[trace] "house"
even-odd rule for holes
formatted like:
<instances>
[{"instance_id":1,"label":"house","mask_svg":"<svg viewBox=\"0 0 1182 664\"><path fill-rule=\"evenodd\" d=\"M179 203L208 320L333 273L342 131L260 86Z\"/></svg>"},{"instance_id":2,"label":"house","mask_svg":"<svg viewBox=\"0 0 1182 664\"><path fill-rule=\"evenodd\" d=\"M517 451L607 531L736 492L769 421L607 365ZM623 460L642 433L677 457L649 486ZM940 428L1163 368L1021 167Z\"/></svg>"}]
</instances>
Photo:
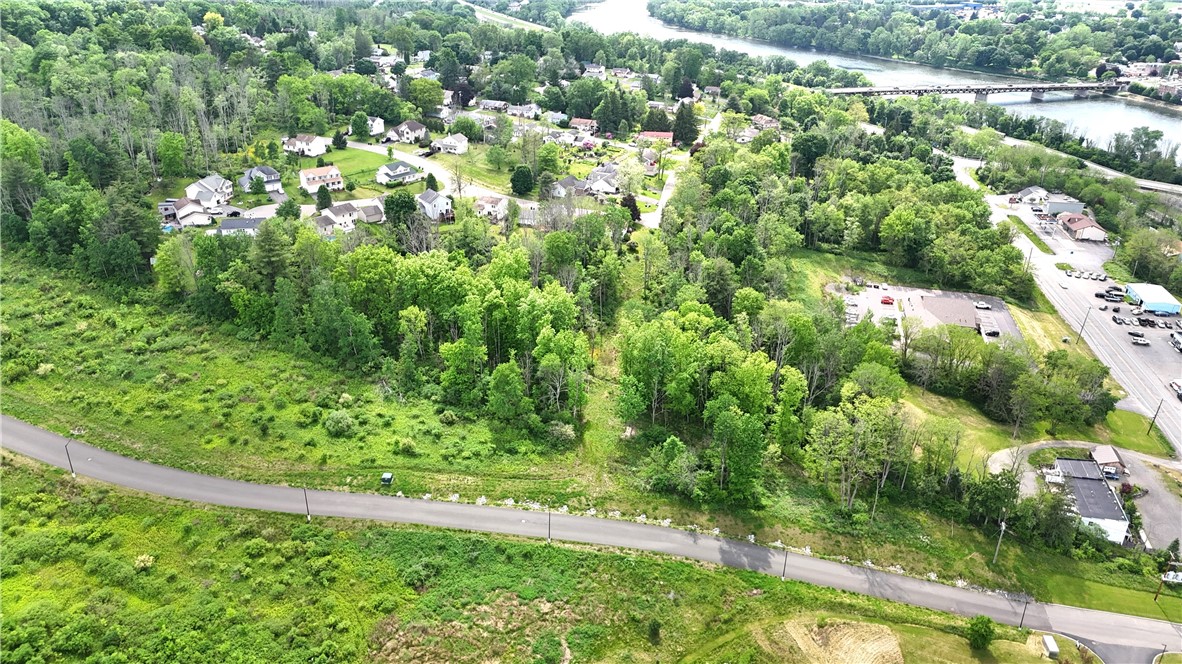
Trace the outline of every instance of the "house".
<instances>
[{"instance_id":1,"label":"house","mask_svg":"<svg viewBox=\"0 0 1182 664\"><path fill-rule=\"evenodd\" d=\"M425 63L430 59L432 54L431 50L419 50L412 56L411 61L413 63Z\"/></svg>"},{"instance_id":2,"label":"house","mask_svg":"<svg viewBox=\"0 0 1182 664\"><path fill-rule=\"evenodd\" d=\"M221 212L221 206L230 200L232 193L232 182L215 173L187 186L185 190L187 199L198 201L206 211L216 214Z\"/></svg>"},{"instance_id":3,"label":"house","mask_svg":"<svg viewBox=\"0 0 1182 664\"><path fill-rule=\"evenodd\" d=\"M716 98L721 95L721 88L718 86L705 86L703 90L705 94L710 95Z\"/></svg>"},{"instance_id":4,"label":"house","mask_svg":"<svg viewBox=\"0 0 1182 664\"><path fill-rule=\"evenodd\" d=\"M508 199L496 196L483 196L476 199L475 204L476 214L495 220L502 220L506 218L509 210Z\"/></svg>"},{"instance_id":5,"label":"house","mask_svg":"<svg viewBox=\"0 0 1182 664\"><path fill-rule=\"evenodd\" d=\"M218 235L222 236L231 235L240 235L255 236L264 219L262 218L228 218L223 220L217 228L205 232L209 235Z\"/></svg>"},{"instance_id":6,"label":"house","mask_svg":"<svg viewBox=\"0 0 1182 664\"><path fill-rule=\"evenodd\" d=\"M319 234L324 237L331 237L335 231L335 223L332 218L325 215L320 215L312 219L311 222Z\"/></svg>"},{"instance_id":7,"label":"house","mask_svg":"<svg viewBox=\"0 0 1182 664\"><path fill-rule=\"evenodd\" d=\"M240 187L249 193L253 180L257 178L262 180L266 193L272 193L274 192L283 193L281 177L278 171L269 166L261 165L247 169L239 182Z\"/></svg>"},{"instance_id":8,"label":"house","mask_svg":"<svg viewBox=\"0 0 1182 664\"><path fill-rule=\"evenodd\" d=\"M456 114L456 109L441 105L436 107L431 110L424 113L424 118L432 118L440 120L444 124L450 124L453 120Z\"/></svg>"},{"instance_id":9,"label":"house","mask_svg":"<svg viewBox=\"0 0 1182 664\"><path fill-rule=\"evenodd\" d=\"M431 143L431 147L435 150L451 154L465 154L468 150L468 138L462 134L453 134L444 138L435 140Z\"/></svg>"},{"instance_id":10,"label":"house","mask_svg":"<svg viewBox=\"0 0 1182 664\"><path fill-rule=\"evenodd\" d=\"M640 157L641 161L645 168L646 175L653 176L657 174L659 170L659 157L658 153L650 148L647 148L641 151Z\"/></svg>"},{"instance_id":11,"label":"house","mask_svg":"<svg viewBox=\"0 0 1182 664\"><path fill-rule=\"evenodd\" d=\"M301 170L299 174L300 188L314 196L321 186L325 186L330 191L340 191L344 189L344 180L337 166L326 166L322 167Z\"/></svg>"},{"instance_id":12,"label":"house","mask_svg":"<svg viewBox=\"0 0 1182 664\"><path fill-rule=\"evenodd\" d=\"M425 68L413 73L412 72L412 77L436 81L439 79L439 74L434 69Z\"/></svg>"},{"instance_id":13,"label":"house","mask_svg":"<svg viewBox=\"0 0 1182 664\"><path fill-rule=\"evenodd\" d=\"M582 130L592 134L598 133L599 129L597 121L593 119L579 118L571 118L569 125L573 128Z\"/></svg>"},{"instance_id":14,"label":"house","mask_svg":"<svg viewBox=\"0 0 1182 664\"><path fill-rule=\"evenodd\" d=\"M452 208L450 199L432 190L428 189L416 196L416 201L421 212L430 219L436 221L450 217L452 213Z\"/></svg>"},{"instance_id":15,"label":"house","mask_svg":"<svg viewBox=\"0 0 1182 664\"><path fill-rule=\"evenodd\" d=\"M1127 536L1129 523L1120 501L1104 478L1101 469L1094 460L1058 458L1055 462L1055 468L1069 486L1074 500L1074 507L1084 524L1098 526L1108 540L1117 544L1123 544Z\"/></svg>"},{"instance_id":16,"label":"house","mask_svg":"<svg viewBox=\"0 0 1182 664\"><path fill-rule=\"evenodd\" d=\"M736 143L745 144L752 142L761 132L756 127L747 127L739 132L736 137Z\"/></svg>"},{"instance_id":17,"label":"house","mask_svg":"<svg viewBox=\"0 0 1182 664\"><path fill-rule=\"evenodd\" d=\"M497 123L497 119L495 117L478 113L466 111L461 111L458 115L458 117L466 117L472 119L483 128L487 130L495 127Z\"/></svg>"},{"instance_id":18,"label":"house","mask_svg":"<svg viewBox=\"0 0 1182 664\"><path fill-rule=\"evenodd\" d=\"M551 194L553 198L564 198L585 195L587 183L573 176L569 175L561 180L555 182L552 188Z\"/></svg>"},{"instance_id":19,"label":"house","mask_svg":"<svg viewBox=\"0 0 1182 664\"><path fill-rule=\"evenodd\" d=\"M158 209L164 223L178 225L182 227L209 225L213 220L212 214L198 201L187 198L168 199L158 204Z\"/></svg>"},{"instance_id":20,"label":"house","mask_svg":"<svg viewBox=\"0 0 1182 664\"><path fill-rule=\"evenodd\" d=\"M1039 205L1044 204L1049 193L1040 186L1031 186L1024 189L1017 193L1017 198L1023 203L1030 205Z\"/></svg>"},{"instance_id":21,"label":"house","mask_svg":"<svg viewBox=\"0 0 1182 664\"><path fill-rule=\"evenodd\" d=\"M660 101L648 101L646 105L648 108L662 110L666 110L666 104Z\"/></svg>"},{"instance_id":22,"label":"house","mask_svg":"<svg viewBox=\"0 0 1182 664\"><path fill-rule=\"evenodd\" d=\"M634 75L630 68L624 67L617 67L611 69L612 76L619 78L630 78Z\"/></svg>"},{"instance_id":23,"label":"house","mask_svg":"<svg viewBox=\"0 0 1182 664\"><path fill-rule=\"evenodd\" d=\"M672 142L673 138L673 132L647 131L643 131L638 134L637 139L646 139L651 141L664 140Z\"/></svg>"},{"instance_id":24,"label":"house","mask_svg":"<svg viewBox=\"0 0 1182 664\"><path fill-rule=\"evenodd\" d=\"M1096 221L1083 214L1065 212L1058 215L1058 221L1065 232L1073 239L1079 241L1086 241L1105 242L1107 238L1107 233Z\"/></svg>"},{"instance_id":25,"label":"house","mask_svg":"<svg viewBox=\"0 0 1182 664\"><path fill-rule=\"evenodd\" d=\"M541 112L541 108L536 104L531 103L523 105L510 105L506 112L511 116L532 119L536 119Z\"/></svg>"},{"instance_id":26,"label":"house","mask_svg":"<svg viewBox=\"0 0 1182 664\"><path fill-rule=\"evenodd\" d=\"M777 129L781 126L778 120L762 114L757 114L751 118L752 125L761 130L773 129Z\"/></svg>"},{"instance_id":27,"label":"house","mask_svg":"<svg viewBox=\"0 0 1182 664\"><path fill-rule=\"evenodd\" d=\"M477 101L477 109L498 112L506 112L510 107L510 103L506 101L485 99Z\"/></svg>"},{"instance_id":28,"label":"house","mask_svg":"<svg viewBox=\"0 0 1182 664\"><path fill-rule=\"evenodd\" d=\"M597 64L591 63L586 65L583 74L584 77L588 77L597 78L601 80L606 80L606 71L604 66Z\"/></svg>"},{"instance_id":29,"label":"house","mask_svg":"<svg viewBox=\"0 0 1182 664\"><path fill-rule=\"evenodd\" d=\"M396 126L388 132L386 138L391 141L414 144L424 140L428 134L428 130L426 126L414 120L407 120Z\"/></svg>"},{"instance_id":30,"label":"house","mask_svg":"<svg viewBox=\"0 0 1182 664\"><path fill-rule=\"evenodd\" d=\"M384 219L384 212L382 207L376 204L362 205L358 210L358 215L357 220L369 223L382 223Z\"/></svg>"},{"instance_id":31,"label":"house","mask_svg":"<svg viewBox=\"0 0 1182 664\"><path fill-rule=\"evenodd\" d=\"M586 189L588 193L602 195L618 193L618 187L617 176L618 168L616 164L612 163L608 163L593 168L586 178Z\"/></svg>"},{"instance_id":32,"label":"house","mask_svg":"<svg viewBox=\"0 0 1182 664\"><path fill-rule=\"evenodd\" d=\"M1126 472L1126 468L1119 454L1115 448L1109 445L1099 445L1092 449L1090 454L1092 459L1100 466L1102 471L1107 467L1114 468L1117 472L1122 474Z\"/></svg>"},{"instance_id":33,"label":"house","mask_svg":"<svg viewBox=\"0 0 1182 664\"><path fill-rule=\"evenodd\" d=\"M1060 193L1052 193L1046 196L1046 204L1047 214L1056 215L1066 212L1075 213L1081 213L1085 207L1084 203L1070 196Z\"/></svg>"},{"instance_id":34,"label":"house","mask_svg":"<svg viewBox=\"0 0 1182 664\"><path fill-rule=\"evenodd\" d=\"M372 116L367 116L368 131L370 136L376 136L385 132L385 124L383 118ZM353 133L351 126L347 133L351 135Z\"/></svg>"},{"instance_id":35,"label":"house","mask_svg":"<svg viewBox=\"0 0 1182 664\"><path fill-rule=\"evenodd\" d=\"M456 106L459 100L458 93L452 90L443 90L443 106L450 107Z\"/></svg>"},{"instance_id":36,"label":"house","mask_svg":"<svg viewBox=\"0 0 1182 664\"><path fill-rule=\"evenodd\" d=\"M352 232L359 215L358 209L351 203L346 202L332 206L324 210L323 215L331 219L335 229L345 233Z\"/></svg>"},{"instance_id":37,"label":"house","mask_svg":"<svg viewBox=\"0 0 1182 664\"><path fill-rule=\"evenodd\" d=\"M405 162L400 161L396 161L384 165L378 169L375 179L378 183L383 185L400 184L406 184L417 181L425 177L422 171Z\"/></svg>"},{"instance_id":38,"label":"house","mask_svg":"<svg viewBox=\"0 0 1182 664\"><path fill-rule=\"evenodd\" d=\"M555 111L552 111L543 113L543 119L548 122L557 125L569 120L571 118L567 114Z\"/></svg>"},{"instance_id":39,"label":"house","mask_svg":"<svg viewBox=\"0 0 1182 664\"><path fill-rule=\"evenodd\" d=\"M283 139L283 149L287 152L298 154L307 157L314 157L326 154L330 145L330 141L326 138L305 134L299 134L293 137Z\"/></svg>"}]
</instances>

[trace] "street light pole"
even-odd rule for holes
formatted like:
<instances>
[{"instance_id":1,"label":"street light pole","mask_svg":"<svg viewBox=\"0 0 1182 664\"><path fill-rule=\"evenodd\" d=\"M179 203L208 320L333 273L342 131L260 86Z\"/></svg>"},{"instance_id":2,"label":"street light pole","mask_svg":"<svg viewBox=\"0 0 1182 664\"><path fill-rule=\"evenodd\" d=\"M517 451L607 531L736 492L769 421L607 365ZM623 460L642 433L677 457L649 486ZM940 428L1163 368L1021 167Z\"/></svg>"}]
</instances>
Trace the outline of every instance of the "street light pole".
<instances>
[{"instance_id":1,"label":"street light pole","mask_svg":"<svg viewBox=\"0 0 1182 664\"><path fill-rule=\"evenodd\" d=\"M1092 308L1093 307L1089 306L1084 319L1077 335L1076 343L1078 344L1082 336L1082 333L1085 327L1091 312Z\"/></svg>"},{"instance_id":2,"label":"street light pole","mask_svg":"<svg viewBox=\"0 0 1182 664\"><path fill-rule=\"evenodd\" d=\"M1001 528L993 559L993 564L996 565L1002 539L1006 530L1006 524L1003 520L1001 523Z\"/></svg>"},{"instance_id":3,"label":"street light pole","mask_svg":"<svg viewBox=\"0 0 1182 664\"><path fill-rule=\"evenodd\" d=\"M76 479L76 473L73 466L71 456L69 450L69 445L70 441L67 441L65 445L65 450L67 457L68 463L72 477Z\"/></svg>"}]
</instances>

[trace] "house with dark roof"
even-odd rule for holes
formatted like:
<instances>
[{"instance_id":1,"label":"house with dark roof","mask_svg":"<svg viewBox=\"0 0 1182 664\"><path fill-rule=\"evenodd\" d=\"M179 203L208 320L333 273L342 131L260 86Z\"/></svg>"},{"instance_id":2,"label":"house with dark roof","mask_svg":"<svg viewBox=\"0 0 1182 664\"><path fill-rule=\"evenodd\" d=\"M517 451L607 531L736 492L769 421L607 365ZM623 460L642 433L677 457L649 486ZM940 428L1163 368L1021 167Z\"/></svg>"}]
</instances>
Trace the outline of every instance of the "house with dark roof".
<instances>
[{"instance_id":1,"label":"house with dark roof","mask_svg":"<svg viewBox=\"0 0 1182 664\"><path fill-rule=\"evenodd\" d=\"M264 165L260 165L247 169L244 174L239 180L239 185L245 191L249 193L252 181L257 178L263 180L264 188L267 193L272 193L274 192L283 193L280 173L272 167Z\"/></svg>"},{"instance_id":2,"label":"house with dark roof","mask_svg":"<svg viewBox=\"0 0 1182 664\"><path fill-rule=\"evenodd\" d=\"M378 169L375 179L379 184L387 185L396 184L405 184L417 181L425 177L422 171L407 163L402 161L396 161L384 165Z\"/></svg>"},{"instance_id":3,"label":"house with dark roof","mask_svg":"<svg viewBox=\"0 0 1182 664\"><path fill-rule=\"evenodd\" d=\"M1102 471L1095 461L1090 459L1068 459L1060 458L1055 461L1055 472L1070 490L1074 503L1074 507L1084 524L1093 525L1101 529L1108 540L1117 544L1123 544L1128 534L1129 520L1118 497L1104 478Z\"/></svg>"},{"instance_id":4,"label":"house with dark roof","mask_svg":"<svg viewBox=\"0 0 1182 664\"><path fill-rule=\"evenodd\" d=\"M223 219L217 228L206 231L207 235L218 235L222 236L231 235L242 235L255 236L264 220L263 218L229 218Z\"/></svg>"},{"instance_id":5,"label":"house with dark roof","mask_svg":"<svg viewBox=\"0 0 1182 664\"><path fill-rule=\"evenodd\" d=\"M407 120L396 126L387 133L386 138L391 141L406 143L417 143L427 137L428 133L427 127L421 123L414 120Z\"/></svg>"},{"instance_id":6,"label":"house with dark roof","mask_svg":"<svg viewBox=\"0 0 1182 664\"><path fill-rule=\"evenodd\" d=\"M416 196L416 201L421 212L433 221L437 221L450 217L452 213L452 207L450 199L432 190L428 189Z\"/></svg>"}]
</instances>

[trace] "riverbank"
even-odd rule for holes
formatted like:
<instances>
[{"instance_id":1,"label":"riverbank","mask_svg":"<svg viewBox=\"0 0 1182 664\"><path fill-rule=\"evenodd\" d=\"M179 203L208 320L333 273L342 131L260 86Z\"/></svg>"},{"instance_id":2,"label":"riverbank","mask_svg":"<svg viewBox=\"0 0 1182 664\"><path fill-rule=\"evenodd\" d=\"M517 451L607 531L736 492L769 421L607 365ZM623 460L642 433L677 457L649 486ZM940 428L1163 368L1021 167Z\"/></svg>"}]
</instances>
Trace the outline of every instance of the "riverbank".
<instances>
[{"instance_id":1,"label":"riverbank","mask_svg":"<svg viewBox=\"0 0 1182 664\"><path fill-rule=\"evenodd\" d=\"M1115 96L1133 103L1153 107L1157 109L1172 113L1177 113L1182 120L1182 105L1165 102L1126 91L1123 91L1110 96Z\"/></svg>"}]
</instances>

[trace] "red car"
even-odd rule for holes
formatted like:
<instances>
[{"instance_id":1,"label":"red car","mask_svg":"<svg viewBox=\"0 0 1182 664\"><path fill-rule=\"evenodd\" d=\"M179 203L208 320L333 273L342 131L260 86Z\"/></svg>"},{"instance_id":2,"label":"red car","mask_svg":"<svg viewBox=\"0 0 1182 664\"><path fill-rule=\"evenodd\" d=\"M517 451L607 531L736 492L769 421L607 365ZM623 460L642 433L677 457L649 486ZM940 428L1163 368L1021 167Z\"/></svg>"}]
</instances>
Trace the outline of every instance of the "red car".
<instances>
[{"instance_id":1,"label":"red car","mask_svg":"<svg viewBox=\"0 0 1182 664\"><path fill-rule=\"evenodd\" d=\"M884 296L881 300L881 304L888 305L893 305L894 301L893 297L888 296Z\"/></svg>"}]
</instances>

